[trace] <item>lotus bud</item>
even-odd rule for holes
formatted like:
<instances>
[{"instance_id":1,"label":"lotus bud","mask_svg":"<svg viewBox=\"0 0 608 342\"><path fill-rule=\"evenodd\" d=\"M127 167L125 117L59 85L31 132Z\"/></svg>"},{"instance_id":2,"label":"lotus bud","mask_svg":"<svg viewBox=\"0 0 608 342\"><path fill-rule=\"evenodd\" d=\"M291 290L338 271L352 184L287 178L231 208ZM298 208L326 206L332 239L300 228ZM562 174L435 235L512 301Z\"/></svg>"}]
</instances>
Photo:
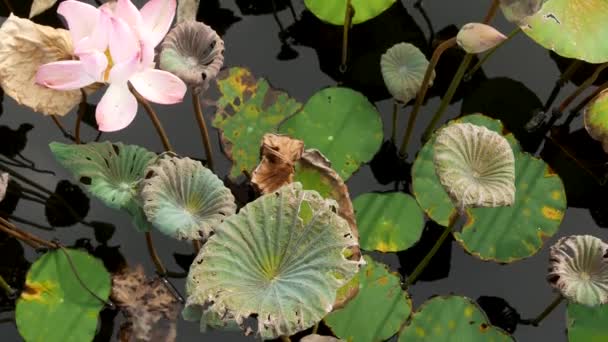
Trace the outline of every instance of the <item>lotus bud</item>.
<instances>
[{"instance_id":1,"label":"lotus bud","mask_svg":"<svg viewBox=\"0 0 608 342\"><path fill-rule=\"evenodd\" d=\"M473 54L481 53L493 48L503 41L507 39L507 37L491 26L479 23L468 23L462 27L457 36L457 42L460 47L468 53Z\"/></svg>"}]
</instances>

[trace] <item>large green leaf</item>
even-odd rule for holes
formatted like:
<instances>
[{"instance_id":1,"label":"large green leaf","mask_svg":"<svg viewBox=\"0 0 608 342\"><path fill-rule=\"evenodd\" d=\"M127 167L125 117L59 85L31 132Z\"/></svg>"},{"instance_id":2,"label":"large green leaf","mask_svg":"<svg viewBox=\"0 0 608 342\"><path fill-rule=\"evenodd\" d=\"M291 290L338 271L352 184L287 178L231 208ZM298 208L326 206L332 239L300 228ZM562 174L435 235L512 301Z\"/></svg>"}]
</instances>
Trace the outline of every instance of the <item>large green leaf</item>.
<instances>
[{"instance_id":1,"label":"large green leaf","mask_svg":"<svg viewBox=\"0 0 608 342\"><path fill-rule=\"evenodd\" d=\"M474 302L467 298L458 296L438 296L427 301L413 314L410 322L399 335L399 342L431 341L435 342L450 341L484 342L491 341L497 342L502 341L515 341L512 337L502 330L491 325L483 312Z\"/></svg>"},{"instance_id":2,"label":"large green leaf","mask_svg":"<svg viewBox=\"0 0 608 342\"><path fill-rule=\"evenodd\" d=\"M335 335L343 339L354 342L367 342L384 341L397 333L401 326L405 323L411 312L411 301L407 293L402 290L399 276L390 273L384 264L375 262L372 258L365 256L366 264L357 275L359 279L359 293L345 307L330 314L323 320L330 327Z\"/></svg>"},{"instance_id":3,"label":"large green leaf","mask_svg":"<svg viewBox=\"0 0 608 342\"><path fill-rule=\"evenodd\" d=\"M592 138L601 142L604 150L608 153L608 91L604 90L586 107L584 114L584 121L586 130Z\"/></svg>"},{"instance_id":4,"label":"large green leaf","mask_svg":"<svg viewBox=\"0 0 608 342\"><path fill-rule=\"evenodd\" d=\"M109 207L127 211L133 218L135 226L141 231L145 231L149 229L145 216L137 199L137 188L144 175L144 171L157 155L139 146L108 142L73 145L51 142L50 148L58 162L72 173L74 177L83 187Z\"/></svg>"},{"instance_id":5,"label":"large green leaf","mask_svg":"<svg viewBox=\"0 0 608 342\"><path fill-rule=\"evenodd\" d=\"M343 25L345 18L347 0L334 0L330 1L324 0L305 0L305 4L308 9L320 19L335 25ZM377 16L390 7L397 0L351 0L351 5L354 10L354 16L351 23L356 24L364 22Z\"/></svg>"},{"instance_id":6,"label":"large green leaf","mask_svg":"<svg viewBox=\"0 0 608 342\"><path fill-rule=\"evenodd\" d=\"M603 342L608 341L608 304L599 306L593 307L572 303L568 303L567 308L567 314L568 338L569 342Z\"/></svg>"},{"instance_id":7,"label":"large green leaf","mask_svg":"<svg viewBox=\"0 0 608 342\"><path fill-rule=\"evenodd\" d=\"M250 318L257 317L257 332L264 340L292 334L312 326L333 309L337 290L354 276L359 268L359 261L352 261L346 258L347 248L358 245L347 222L335 213L335 202L323 199L317 192L302 190L301 183L291 183L246 205L239 213L228 218L216 230L216 234L211 237L193 263L188 276L187 287L188 299L185 313L191 320L197 310L201 315L201 326L230 324L235 321L245 328L251 326Z\"/></svg>"},{"instance_id":8,"label":"large green leaf","mask_svg":"<svg viewBox=\"0 0 608 342\"><path fill-rule=\"evenodd\" d=\"M25 288L17 302L15 318L20 333L26 341L65 342L72 341L77 342L93 340L97 327L98 315L104 304L85 289L76 276L65 253L69 253L73 266L83 283L101 299L105 301L109 297L111 286L110 274L106 270L101 261L82 251L65 249L48 252L37 260L30 269L27 275Z\"/></svg>"},{"instance_id":9,"label":"large green leaf","mask_svg":"<svg viewBox=\"0 0 608 342\"><path fill-rule=\"evenodd\" d=\"M213 83L222 96L216 101L217 111L212 125L221 131L224 153L234 162L229 176L237 177L244 172L251 173L259 161L259 147L264 134L274 132L280 122L300 109L301 105L286 93L272 89L268 82L264 78L256 79L247 68L233 67L219 73L216 79Z\"/></svg>"},{"instance_id":10,"label":"large green leaf","mask_svg":"<svg viewBox=\"0 0 608 342\"><path fill-rule=\"evenodd\" d=\"M356 220L360 235L360 245L363 250L376 250L382 252L395 252L404 250L412 246L420 239L424 226L424 214L415 199L411 195L398 192L393 193L369 193L358 196L353 202L356 215Z\"/></svg>"},{"instance_id":11,"label":"large green leaf","mask_svg":"<svg viewBox=\"0 0 608 342\"><path fill-rule=\"evenodd\" d=\"M534 40L545 48L553 50L561 56L583 60L592 63L602 63L608 61L608 42L605 38L608 34L608 0L550 0L545 2L537 13L524 19L522 23L522 30Z\"/></svg>"},{"instance_id":12,"label":"large green leaf","mask_svg":"<svg viewBox=\"0 0 608 342\"><path fill-rule=\"evenodd\" d=\"M336 87L330 87L315 93L308 101L300 112L287 119L279 128L280 132L302 140L307 148L313 148L317 149L330 160L333 168L345 181L363 164L371 160L381 145L383 138L383 130L380 116L376 109L367 99L364 95L348 88Z\"/></svg>"}]
</instances>

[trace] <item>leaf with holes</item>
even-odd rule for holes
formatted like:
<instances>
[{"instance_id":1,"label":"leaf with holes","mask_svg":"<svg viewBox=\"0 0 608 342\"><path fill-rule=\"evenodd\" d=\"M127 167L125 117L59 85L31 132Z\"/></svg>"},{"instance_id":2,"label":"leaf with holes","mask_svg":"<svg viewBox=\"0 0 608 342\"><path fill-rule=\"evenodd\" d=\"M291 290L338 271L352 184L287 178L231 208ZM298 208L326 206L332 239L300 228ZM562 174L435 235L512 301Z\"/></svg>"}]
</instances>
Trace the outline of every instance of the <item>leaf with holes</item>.
<instances>
[{"instance_id":1,"label":"leaf with holes","mask_svg":"<svg viewBox=\"0 0 608 342\"><path fill-rule=\"evenodd\" d=\"M259 161L259 147L264 134L275 132L277 127L280 122L300 109L301 104L284 92L272 89L267 80L254 78L250 71L241 67L234 67L220 72L214 84L221 96L216 102L217 111L212 125L220 130L224 152L233 162L230 174L234 179L244 172L251 173Z\"/></svg>"},{"instance_id":2,"label":"leaf with holes","mask_svg":"<svg viewBox=\"0 0 608 342\"><path fill-rule=\"evenodd\" d=\"M513 337L499 328L492 326L483 312L474 302L467 298L458 296L437 296L428 300L413 314L410 322L400 333L398 341L403 342L430 341L437 342L457 341L477 342L492 341L496 342L505 341L515 341Z\"/></svg>"},{"instance_id":3,"label":"leaf with holes","mask_svg":"<svg viewBox=\"0 0 608 342\"><path fill-rule=\"evenodd\" d=\"M322 0L305 0L306 7L320 19L329 23L336 25L343 25L344 23L346 10L347 0L336 0L332 1ZM354 11L354 15L352 19L352 24L358 24L374 18L389 8L397 0L351 0L350 3Z\"/></svg>"},{"instance_id":4,"label":"leaf with holes","mask_svg":"<svg viewBox=\"0 0 608 342\"><path fill-rule=\"evenodd\" d=\"M48 252L38 259L31 267L27 275L25 288L17 302L15 313L15 320L21 336L27 341L60 341L70 342L91 341L97 329L99 312L103 307L110 294L111 284L110 276L101 261L84 252L77 250L65 249ZM83 284L98 297L93 296L82 284ZM70 256L69 260L66 253Z\"/></svg>"},{"instance_id":5,"label":"leaf with holes","mask_svg":"<svg viewBox=\"0 0 608 342\"><path fill-rule=\"evenodd\" d=\"M262 338L271 339L283 335L290 335L311 327L333 309L337 290L351 279L359 269L360 261L346 259L347 250L357 244L346 221L336 214L335 202L323 199L317 192L304 190L299 182L281 187L277 192L265 195L250 203L237 214L226 219L206 243L190 268L186 288L188 296L185 312L187 318L192 319L197 311L202 326L210 325L215 326L237 322L244 329L253 327Z\"/></svg>"},{"instance_id":6,"label":"leaf with holes","mask_svg":"<svg viewBox=\"0 0 608 342\"><path fill-rule=\"evenodd\" d=\"M134 224L141 232L149 229L145 216L137 199L137 188L144 175L144 171L157 155L141 147L119 143L104 142L100 143L91 143L83 145L70 145L54 142L49 145L52 152L59 163L73 174L75 179L79 181L90 193L111 208L124 210L132 216Z\"/></svg>"},{"instance_id":7,"label":"leaf with holes","mask_svg":"<svg viewBox=\"0 0 608 342\"><path fill-rule=\"evenodd\" d=\"M342 339L354 342L370 342L387 340L396 333L409 317L412 304L408 294L401 289L401 282L398 276L389 272L386 265L376 262L368 256L365 257L366 264L356 276L359 280L360 286L357 296L343 308L333 312L323 320L331 329L334 334Z\"/></svg>"}]
</instances>

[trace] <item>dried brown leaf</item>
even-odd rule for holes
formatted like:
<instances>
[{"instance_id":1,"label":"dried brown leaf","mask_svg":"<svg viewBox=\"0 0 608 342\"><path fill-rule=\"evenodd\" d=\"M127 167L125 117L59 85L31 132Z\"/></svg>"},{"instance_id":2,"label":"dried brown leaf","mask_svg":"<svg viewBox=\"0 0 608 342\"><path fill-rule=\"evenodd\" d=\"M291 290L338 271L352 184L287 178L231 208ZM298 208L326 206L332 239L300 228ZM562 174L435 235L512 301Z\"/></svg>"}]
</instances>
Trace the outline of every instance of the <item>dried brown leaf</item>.
<instances>
[{"instance_id":1,"label":"dried brown leaf","mask_svg":"<svg viewBox=\"0 0 608 342\"><path fill-rule=\"evenodd\" d=\"M303 141L292 138L288 136L276 134L265 134L262 140L262 145L260 150L261 160L259 164L253 172L251 180L256 189L263 194L274 192L282 186L292 182L295 171L295 162L299 160L302 155L304 146Z\"/></svg>"},{"instance_id":2,"label":"dried brown leaf","mask_svg":"<svg viewBox=\"0 0 608 342\"><path fill-rule=\"evenodd\" d=\"M31 7L29 17L30 18L42 13L53 6L57 1L58 0L34 0Z\"/></svg>"}]
</instances>

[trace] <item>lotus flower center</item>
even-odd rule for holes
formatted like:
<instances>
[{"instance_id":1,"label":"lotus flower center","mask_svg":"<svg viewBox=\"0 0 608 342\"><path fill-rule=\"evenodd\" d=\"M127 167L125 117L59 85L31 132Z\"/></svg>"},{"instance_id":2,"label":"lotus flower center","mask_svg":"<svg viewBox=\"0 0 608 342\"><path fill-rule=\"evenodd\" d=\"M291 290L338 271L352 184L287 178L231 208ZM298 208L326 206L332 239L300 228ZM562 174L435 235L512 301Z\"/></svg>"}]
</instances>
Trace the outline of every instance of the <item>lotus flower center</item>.
<instances>
[{"instance_id":1,"label":"lotus flower center","mask_svg":"<svg viewBox=\"0 0 608 342\"><path fill-rule=\"evenodd\" d=\"M583 272L580 273L580 276L581 280L585 281L589 281L591 278L591 277L588 273L583 271Z\"/></svg>"},{"instance_id":2,"label":"lotus flower center","mask_svg":"<svg viewBox=\"0 0 608 342\"><path fill-rule=\"evenodd\" d=\"M404 65L399 68L399 73L402 75L407 75L408 71L408 70L407 66Z\"/></svg>"}]
</instances>

